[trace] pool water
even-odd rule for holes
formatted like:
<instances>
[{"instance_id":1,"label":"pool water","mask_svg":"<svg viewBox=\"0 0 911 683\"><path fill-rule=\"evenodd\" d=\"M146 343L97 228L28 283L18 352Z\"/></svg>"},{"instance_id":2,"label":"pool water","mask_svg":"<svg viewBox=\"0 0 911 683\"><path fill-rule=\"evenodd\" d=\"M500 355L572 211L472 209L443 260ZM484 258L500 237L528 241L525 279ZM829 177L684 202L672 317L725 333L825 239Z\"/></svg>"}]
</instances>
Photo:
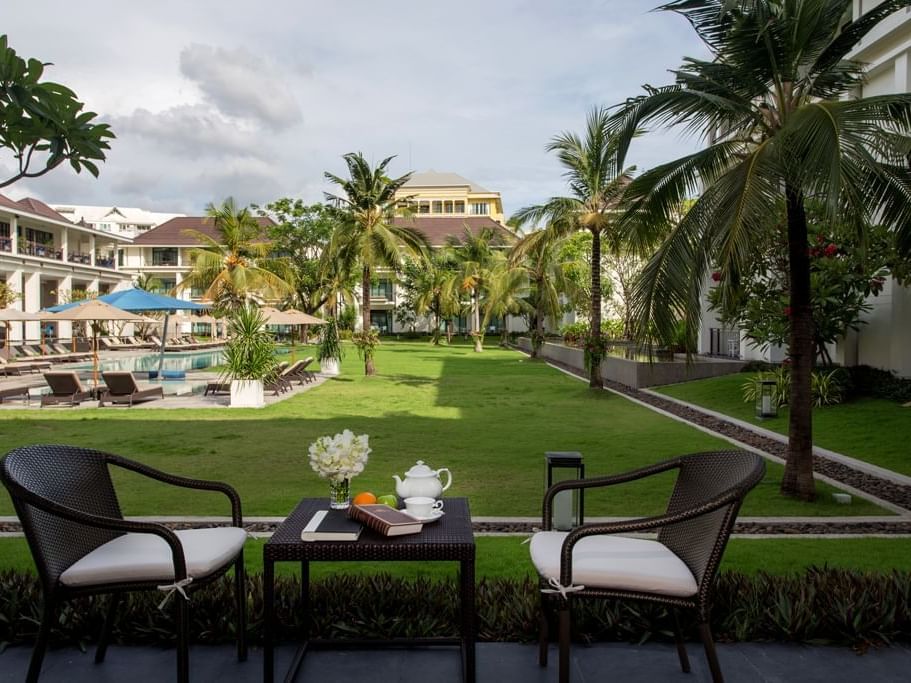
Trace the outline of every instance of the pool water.
<instances>
[{"instance_id":1,"label":"pool water","mask_svg":"<svg viewBox=\"0 0 911 683\"><path fill-rule=\"evenodd\" d=\"M225 356L221 350L213 350L184 353L165 353L162 370L201 370L222 364ZM118 371L145 372L158 369L159 353L148 353L140 355L100 359L99 364L99 371ZM91 370L92 363L72 364L67 367L77 370Z\"/></svg>"}]
</instances>

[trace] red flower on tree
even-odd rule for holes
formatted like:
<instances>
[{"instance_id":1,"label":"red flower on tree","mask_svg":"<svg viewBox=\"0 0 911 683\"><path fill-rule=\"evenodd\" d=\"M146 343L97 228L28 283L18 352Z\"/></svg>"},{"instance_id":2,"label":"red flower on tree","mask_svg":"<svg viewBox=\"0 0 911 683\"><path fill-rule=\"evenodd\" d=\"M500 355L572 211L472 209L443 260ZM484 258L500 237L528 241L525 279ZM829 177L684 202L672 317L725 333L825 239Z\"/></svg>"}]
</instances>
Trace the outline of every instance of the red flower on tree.
<instances>
[{"instance_id":1,"label":"red flower on tree","mask_svg":"<svg viewBox=\"0 0 911 683\"><path fill-rule=\"evenodd\" d=\"M714 271L711 276L714 282L718 282L722 279L722 275L720 271Z\"/></svg>"},{"instance_id":2,"label":"red flower on tree","mask_svg":"<svg viewBox=\"0 0 911 683\"><path fill-rule=\"evenodd\" d=\"M785 306L784 309L784 315L787 317L791 317L792 313L792 308L789 306Z\"/></svg>"},{"instance_id":3,"label":"red flower on tree","mask_svg":"<svg viewBox=\"0 0 911 683\"><path fill-rule=\"evenodd\" d=\"M838 251L838 247L834 244L830 244L825 247L824 251L825 257L832 257L836 255Z\"/></svg>"}]
</instances>

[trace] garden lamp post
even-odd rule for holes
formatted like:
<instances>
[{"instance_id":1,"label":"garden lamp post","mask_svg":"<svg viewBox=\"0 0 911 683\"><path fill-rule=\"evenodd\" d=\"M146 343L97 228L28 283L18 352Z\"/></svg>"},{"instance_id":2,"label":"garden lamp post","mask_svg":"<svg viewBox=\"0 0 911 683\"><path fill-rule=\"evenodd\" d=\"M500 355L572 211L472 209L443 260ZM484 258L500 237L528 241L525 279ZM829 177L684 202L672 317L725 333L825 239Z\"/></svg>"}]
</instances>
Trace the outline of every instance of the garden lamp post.
<instances>
[{"instance_id":1,"label":"garden lamp post","mask_svg":"<svg viewBox=\"0 0 911 683\"><path fill-rule=\"evenodd\" d=\"M778 411L777 401L775 399L776 380L763 379L759 381L758 391L756 397L755 411L758 418L763 419L773 418L777 417Z\"/></svg>"},{"instance_id":2,"label":"garden lamp post","mask_svg":"<svg viewBox=\"0 0 911 683\"><path fill-rule=\"evenodd\" d=\"M552 511L552 528L561 531L566 531L582 524L584 517L584 497L581 488L569 491L562 491L554 497ZM545 452L546 474L545 491L559 481L584 479L584 467L582 454L578 452Z\"/></svg>"}]
</instances>

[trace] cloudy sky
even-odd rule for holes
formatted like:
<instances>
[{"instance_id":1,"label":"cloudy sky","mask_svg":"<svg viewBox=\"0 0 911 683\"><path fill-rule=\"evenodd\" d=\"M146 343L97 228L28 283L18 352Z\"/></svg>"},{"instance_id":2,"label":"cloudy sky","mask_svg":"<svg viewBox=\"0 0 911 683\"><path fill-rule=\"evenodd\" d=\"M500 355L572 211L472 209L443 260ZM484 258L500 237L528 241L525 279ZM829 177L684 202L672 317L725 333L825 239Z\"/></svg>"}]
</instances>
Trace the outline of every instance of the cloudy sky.
<instances>
[{"instance_id":1,"label":"cloudy sky","mask_svg":"<svg viewBox=\"0 0 911 683\"><path fill-rule=\"evenodd\" d=\"M665 84L683 55L704 56L703 49L682 17L649 11L659 0L466 0L462 2L371 0L241 2L237 0L159 0L155 2L7 0L0 5L0 26L20 55L54 63L48 77L72 87L83 101L113 127L117 136L98 180L61 167L46 176L4 189L12 197L35 196L49 202L130 206L199 214L207 203L232 195L241 201L263 203L284 195L321 201L324 170L342 174L341 154L358 150L374 161L394 154L393 173L431 169L456 172L502 194L507 213L563 191L559 168L543 147L560 130L579 129L589 107L614 104L639 92L642 83ZM696 147L697 142L666 133L637 140L630 159L641 169ZM0 157L0 169L12 167L9 158Z\"/></svg>"}]
</instances>

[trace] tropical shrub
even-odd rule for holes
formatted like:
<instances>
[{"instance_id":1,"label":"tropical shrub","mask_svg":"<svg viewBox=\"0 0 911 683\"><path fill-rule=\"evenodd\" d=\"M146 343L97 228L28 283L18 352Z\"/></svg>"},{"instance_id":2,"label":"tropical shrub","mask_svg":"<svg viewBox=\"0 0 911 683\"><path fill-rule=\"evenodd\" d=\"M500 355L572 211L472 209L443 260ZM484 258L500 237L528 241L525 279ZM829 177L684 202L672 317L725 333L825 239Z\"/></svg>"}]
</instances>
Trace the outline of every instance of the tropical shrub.
<instances>
[{"instance_id":1,"label":"tropical shrub","mask_svg":"<svg viewBox=\"0 0 911 683\"><path fill-rule=\"evenodd\" d=\"M360 356L366 363L373 359L377 347L380 343L380 336L378 331L374 329L363 330L352 334L352 340Z\"/></svg>"},{"instance_id":2,"label":"tropical shrub","mask_svg":"<svg viewBox=\"0 0 911 683\"><path fill-rule=\"evenodd\" d=\"M255 380L268 381L277 375L277 365L275 359L276 344L272 335L265 331L266 316L254 305L247 304L236 309L231 315L229 322L230 339L225 346L224 353L225 359L223 375L230 380Z\"/></svg>"},{"instance_id":3,"label":"tropical shrub","mask_svg":"<svg viewBox=\"0 0 911 683\"><path fill-rule=\"evenodd\" d=\"M582 321L565 325L560 328L560 332L563 337L564 344L574 346L583 346L589 336L590 330L590 323ZM601 337L605 342L621 340L624 334L624 325L622 320L612 319L602 321L601 328Z\"/></svg>"},{"instance_id":4,"label":"tropical shrub","mask_svg":"<svg viewBox=\"0 0 911 683\"><path fill-rule=\"evenodd\" d=\"M340 360L343 356L343 350L340 343L338 326L335 317L330 317L322 327L320 335L320 340L318 350L318 360L322 361L326 359L336 359Z\"/></svg>"},{"instance_id":5,"label":"tropical shrub","mask_svg":"<svg viewBox=\"0 0 911 683\"><path fill-rule=\"evenodd\" d=\"M812 402L815 407L840 404L850 395L851 381L849 373L841 367L829 370L813 370L811 377ZM774 380L773 400L778 407L789 404L790 386L790 370L787 365L783 365L766 372L760 372L743 383L741 388L744 402L753 403L758 399L760 388L760 382L764 380Z\"/></svg>"},{"instance_id":6,"label":"tropical shrub","mask_svg":"<svg viewBox=\"0 0 911 683\"><path fill-rule=\"evenodd\" d=\"M911 572L866 573L822 567L787 575L722 573L718 579L711 619L712 630L719 641L784 641L861 647L911 641ZM386 575L366 576L342 575L311 583L309 610L299 609L300 584L290 576L276 578L277 641L302 640L306 621L310 622L310 637L381 639L397 637L458 636L460 625L459 589L455 580L397 579ZM481 579L476 584L478 636L481 641L533 642L538 638L539 587L536 580ZM670 611L663 606L600 599L574 604L573 636L581 641L641 642L648 639L670 642L673 622ZM41 614L40 583L36 575L7 572L0 575L0 644L33 644ZM154 592L127 594L114 620L113 640L120 643L162 645L175 642L174 610L158 610L160 595ZM233 604L233 579L226 577L192 595L190 634L199 643L230 643L234 637L233 613L224 606ZM107 598L94 596L64 602L51 630L51 644L83 647L100 634ZM247 578L249 636L254 643L262 643L262 576L256 575ZM693 634L693 622L683 622L683 627Z\"/></svg>"},{"instance_id":7,"label":"tropical shrub","mask_svg":"<svg viewBox=\"0 0 911 683\"><path fill-rule=\"evenodd\" d=\"M905 403L911 401L911 379L898 377L891 371L874 368L866 365L861 365L848 368L855 395L869 397L878 398Z\"/></svg>"}]
</instances>

